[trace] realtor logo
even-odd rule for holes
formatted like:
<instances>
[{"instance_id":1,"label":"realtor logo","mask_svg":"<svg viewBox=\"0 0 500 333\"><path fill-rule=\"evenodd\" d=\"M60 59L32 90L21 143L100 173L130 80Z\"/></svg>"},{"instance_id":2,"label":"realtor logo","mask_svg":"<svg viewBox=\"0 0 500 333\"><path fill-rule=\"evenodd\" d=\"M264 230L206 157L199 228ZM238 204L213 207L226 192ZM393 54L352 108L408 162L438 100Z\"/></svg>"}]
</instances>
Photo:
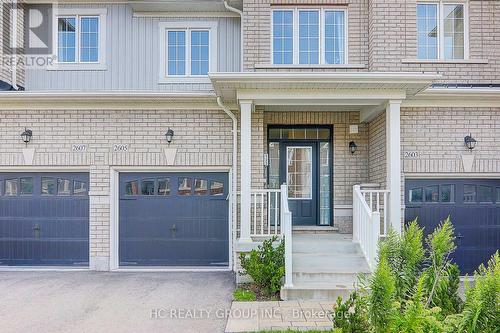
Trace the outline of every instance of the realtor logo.
<instances>
[{"instance_id":1,"label":"realtor logo","mask_svg":"<svg viewBox=\"0 0 500 333\"><path fill-rule=\"evenodd\" d=\"M56 6L54 3L38 3L30 5L28 9L22 1L5 1L2 8L3 24L3 53L6 55L49 55L53 54L53 40L52 33L53 19ZM19 27L24 27L24 31L20 31Z\"/></svg>"}]
</instances>

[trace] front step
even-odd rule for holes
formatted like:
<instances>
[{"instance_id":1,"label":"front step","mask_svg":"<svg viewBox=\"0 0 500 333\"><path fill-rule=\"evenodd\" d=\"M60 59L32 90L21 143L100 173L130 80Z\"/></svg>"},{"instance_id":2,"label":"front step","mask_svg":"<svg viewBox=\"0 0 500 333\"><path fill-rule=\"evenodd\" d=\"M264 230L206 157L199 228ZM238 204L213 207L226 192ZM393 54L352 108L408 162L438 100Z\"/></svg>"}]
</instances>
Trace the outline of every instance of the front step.
<instances>
[{"instance_id":1,"label":"front step","mask_svg":"<svg viewBox=\"0 0 500 333\"><path fill-rule=\"evenodd\" d=\"M285 300L324 300L335 301L338 296L347 297L354 289L360 275L368 275L370 270L365 258L358 244L352 242L352 236L338 233L318 234L293 234L293 270L292 275L294 287L281 289L281 297Z\"/></svg>"},{"instance_id":2,"label":"front step","mask_svg":"<svg viewBox=\"0 0 500 333\"><path fill-rule=\"evenodd\" d=\"M337 227L327 226L293 226L292 230L294 234L298 233L305 234L320 234L338 232L339 229Z\"/></svg>"}]
</instances>

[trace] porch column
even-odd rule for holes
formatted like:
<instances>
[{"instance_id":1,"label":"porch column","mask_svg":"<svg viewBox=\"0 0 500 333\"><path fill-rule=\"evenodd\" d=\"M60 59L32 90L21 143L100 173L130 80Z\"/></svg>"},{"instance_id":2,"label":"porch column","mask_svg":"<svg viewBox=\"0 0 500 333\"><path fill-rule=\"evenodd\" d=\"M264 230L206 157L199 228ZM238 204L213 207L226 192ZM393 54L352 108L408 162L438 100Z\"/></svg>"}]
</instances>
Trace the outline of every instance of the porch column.
<instances>
[{"instance_id":1,"label":"porch column","mask_svg":"<svg viewBox=\"0 0 500 333\"><path fill-rule=\"evenodd\" d=\"M250 218L251 214L251 166L252 162L251 151L251 116L253 108L253 101L249 100L240 100L240 122L241 120L240 131L241 137L240 142L241 146L240 151L241 160L240 183L240 188L241 194L240 198L241 202L240 207L240 227L241 233L239 242L253 242L250 236L251 232Z\"/></svg>"},{"instance_id":2,"label":"porch column","mask_svg":"<svg viewBox=\"0 0 500 333\"><path fill-rule=\"evenodd\" d=\"M387 178L387 187L390 191L388 207L388 216L390 226L400 233L402 228L401 227L401 166L400 117L400 110L401 100L389 100L386 107L386 132Z\"/></svg>"}]
</instances>

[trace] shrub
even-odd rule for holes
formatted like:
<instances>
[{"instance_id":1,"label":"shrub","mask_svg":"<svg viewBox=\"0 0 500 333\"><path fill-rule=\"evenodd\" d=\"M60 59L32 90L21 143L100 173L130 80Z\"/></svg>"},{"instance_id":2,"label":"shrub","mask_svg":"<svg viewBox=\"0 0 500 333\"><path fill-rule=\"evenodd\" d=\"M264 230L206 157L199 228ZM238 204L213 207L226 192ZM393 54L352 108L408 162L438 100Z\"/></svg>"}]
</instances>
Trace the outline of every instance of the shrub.
<instances>
[{"instance_id":1,"label":"shrub","mask_svg":"<svg viewBox=\"0 0 500 333\"><path fill-rule=\"evenodd\" d=\"M242 273L247 274L251 277L256 285L264 291L268 296L276 293L280 290L282 281L285 271L284 246L284 240L281 241L278 246L274 246L274 242L278 241L275 235L273 238L264 241L262 245L259 245L257 249L252 250L249 255L244 253L240 254L240 261L243 269Z\"/></svg>"},{"instance_id":2,"label":"shrub","mask_svg":"<svg viewBox=\"0 0 500 333\"><path fill-rule=\"evenodd\" d=\"M365 302L363 297L360 297L359 291L354 291L344 303L341 297L338 298L334 308L333 319L333 327L345 333L368 332L370 327L367 318L367 303Z\"/></svg>"}]
</instances>

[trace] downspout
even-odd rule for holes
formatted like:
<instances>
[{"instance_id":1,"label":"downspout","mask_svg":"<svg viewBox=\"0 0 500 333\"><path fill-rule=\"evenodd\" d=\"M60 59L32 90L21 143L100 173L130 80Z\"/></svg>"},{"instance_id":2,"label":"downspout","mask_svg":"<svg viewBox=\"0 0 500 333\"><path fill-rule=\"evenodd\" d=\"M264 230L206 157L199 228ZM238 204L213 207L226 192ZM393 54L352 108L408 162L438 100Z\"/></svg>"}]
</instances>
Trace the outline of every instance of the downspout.
<instances>
[{"instance_id":1,"label":"downspout","mask_svg":"<svg viewBox=\"0 0 500 333\"><path fill-rule=\"evenodd\" d=\"M227 0L224 0L224 5L226 9L233 12L238 14L240 17L240 71L243 71L243 66L244 54L243 56L244 49L243 45L244 45L243 41L244 37L243 20L243 12L235 7L231 7L227 2Z\"/></svg>"},{"instance_id":2,"label":"downspout","mask_svg":"<svg viewBox=\"0 0 500 333\"><path fill-rule=\"evenodd\" d=\"M17 8L12 11L11 26L11 45L13 51L17 48L17 42L18 44L17 37L18 36L17 31L18 13ZM11 85L13 90L19 90L19 87L17 85L17 56L16 58L17 52L15 55L12 51L11 77Z\"/></svg>"},{"instance_id":3,"label":"downspout","mask_svg":"<svg viewBox=\"0 0 500 333\"><path fill-rule=\"evenodd\" d=\"M232 154L232 191L232 205L231 212L233 217L232 222L233 226L237 225L236 221L238 217L237 214L237 183L238 179L237 158L238 158L237 153L238 136L237 129L237 120L234 114L230 111L228 107L223 104L221 97L217 97L217 103L222 110L231 118L232 122L233 145ZM232 230L232 240L233 246L236 242L236 226ZM233 267L236 271L236 263L233 259ZM232 251L234 253L234 247Z\"/></svg>"}]
</instances>

